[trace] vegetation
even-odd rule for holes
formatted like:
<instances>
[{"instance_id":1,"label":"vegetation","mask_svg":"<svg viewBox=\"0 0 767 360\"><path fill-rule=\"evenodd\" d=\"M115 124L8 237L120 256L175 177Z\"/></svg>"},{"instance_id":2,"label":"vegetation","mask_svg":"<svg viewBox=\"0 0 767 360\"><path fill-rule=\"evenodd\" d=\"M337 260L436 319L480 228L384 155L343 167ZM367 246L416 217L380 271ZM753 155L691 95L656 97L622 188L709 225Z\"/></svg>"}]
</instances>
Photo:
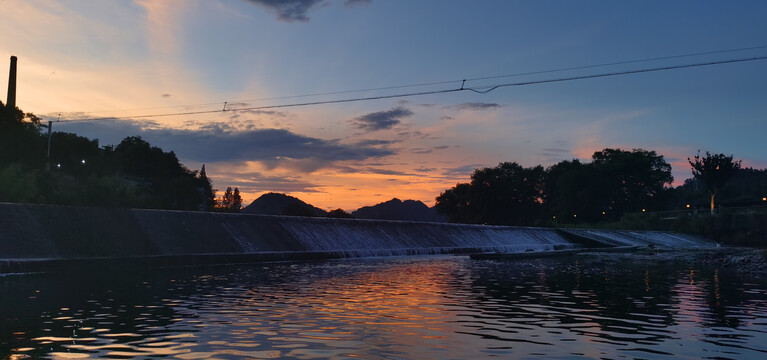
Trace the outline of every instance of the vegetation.
<instances>
[{"instance_id":1,"label":"vegetation","mask_svg":"<svg viewBox=\"0 0 767 360\"><path fill-rule=\"evenodd\" d=\"M47 155L47 136L40 133L40 120L32 114L26 114L17 108L12 110L0 102L0 201L74 205L105 206L189 210L213 210L215 195L204 169L199 172L190 170L183 166L173 152L165 152L137 136L128 137L116 146L99 147L98 141L68 133L54 132L51 141L55 146L49 159Z\"/></svg>"},{"instance_id":2,"label":"vegetation","mask_svg":"<svg viewBox=\"0 0 767 360\"><path fill-rule=\"evenodd\" d=\"M695 179L702 181L709 191L710 197L710 210L713 215L715 208L715 197L718 192L737 171L741 165L741 161L733 161L733 155L727 156L723 154L712 154L707 151L705 157L701 157L700 152L692 159L687 158L692 168L692 173Z\"/></svg>"},{"instance_id":3,"label":"vegetation","mask_svg":"<svg viewBox=\"0 0 767 360\"><path fill-rule=\"evenodd\" d=\"M524 168L515 163L503 163L496 167L475 170L470 183L463 183L445 191L437 199L436 209L454 222L504 225L585 227L644 230L664 230L698 234L723 243L767 246L767 170L740 169L740 162L722 154L707 154L689 159L694 177L685 181L682 186L672 187L671 166L655 152L638 149L627 151L616 149L605 149L594 153L591 163L583 163L578 160L563 161L544 170L540 167ZM718 200L715 213L714 200L715 195Z\"/></svg>"},{"instance_id":4,"label":"vegetation","mask_svg":"<svg viewBox=\"0 0 767 360\"><path fill-rule=\"evenodd\" d=\"M242 208L242 199L239 192L239 189L235 187L233 191L231 187L227 187L223 196L221 200L216 202L214 207L215 211L224 212L239 212Z\"/></svg>"},{"instance_id":5,"label":"vegetation","mask_svg":"<svg viewBox=\"0 0 767 360\"><path fill-rule=\"evenodd\" d=\"M471 182L457 185L437 196L435 208L452 222L504 225L538 226L555 224L561 222L618 220L625 213L650 209L662 208L663 191L673 180L670 166L661 155L641 149L629 151L608 148L594 153L592 163L584 164L577 160L563 161L544 170L542 166L525 168L516 163L501 163L497 167L477 169L471 177Z\"/></svg>"}]
</instances>

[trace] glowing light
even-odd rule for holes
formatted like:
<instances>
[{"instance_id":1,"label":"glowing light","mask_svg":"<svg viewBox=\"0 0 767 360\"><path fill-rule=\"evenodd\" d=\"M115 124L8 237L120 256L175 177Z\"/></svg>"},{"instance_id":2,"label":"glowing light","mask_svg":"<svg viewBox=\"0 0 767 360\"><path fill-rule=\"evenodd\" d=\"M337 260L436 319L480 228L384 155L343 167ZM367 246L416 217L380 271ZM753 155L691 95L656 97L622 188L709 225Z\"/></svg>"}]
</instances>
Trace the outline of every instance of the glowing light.
<instances>
[{"instance_id":1,"label":"glowing light","mask_svg":"<svg viewBox=\"0 0 767 360\"><path fill-rule=\"evenodd\" d=\"M763 201L767 201L767 197L763 197L762 200Z\"/></svg>"},{"instance_id":2,"label":"glowing light","mask_svg":"<svg viewBox=\"0 0 767 360\"><path fill-rule=\"evenodd\" d=\"M690 208L691 206L692 205L688 204L687 203L686 208Z\"/></svg>"},{"instance_id":3,"label":"glowing light","mask_svg":"<svg viewBox=\"0 0 767 360\"><path fill-rule=\"evenodd\" d=\"M605 213L603 210L602 215L606 215L606 211Z\"/></svg>"},{"instance_id":4,"label":"glowing light","mask_svg":"<svg viewBox=\"0 0 767 360\"><path fill-rule=\"evenodd\" d=\"M82 162L80 163L85 164L86 162L86 160L84 159L80 161Z\"/></svg>"},{"instance_id":5,"label":"glowing light","mask_svg":"<svg viewBox=\"0 0 767 360\"><path fill-rule=\"evenodd\" d=\"M575 214L572 216L575 218L578 216Z\"/></svg>"},{"instance_id":6,"label":"glowing light","mask_svg":"<svg viewBox=\"0 0 767 360\"><path fill-rule=\"evenodd\" d=\"M646 212L646 209L642 209L642 212Z\"/></svg>"}]
</instances>

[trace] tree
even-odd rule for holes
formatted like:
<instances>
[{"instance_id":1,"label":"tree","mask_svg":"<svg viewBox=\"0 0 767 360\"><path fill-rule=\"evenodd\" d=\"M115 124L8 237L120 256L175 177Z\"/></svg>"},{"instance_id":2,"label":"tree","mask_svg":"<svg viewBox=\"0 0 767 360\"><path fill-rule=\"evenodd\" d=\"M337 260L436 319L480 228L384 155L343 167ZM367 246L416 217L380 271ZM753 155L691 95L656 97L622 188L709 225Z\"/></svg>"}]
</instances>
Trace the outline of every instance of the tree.
<instances>
[{"instance_id":1,"label":"tree","mask_svg":"<svg viewBox=\"0 0 767 360\"><path fill-rule=\"evenodd\" d=\"M239 212L241 208L242 200L238 188L227 187L218 207L218 210L224 212Z\"/></svg>"},{"instance_id":2,"label":"tree","mask_svg":"<svg viewBox=\"0 0 767 360\"><path fill-rule=\"evenodd\" d=\"M550 215L560 221L565 221L577 219L585 221L597 221L612 218L615 214L606 206L609 202L604 199L603 189L605 180L598 175L596 167L591 164L585 164L576 159L569 161L562 161L548 168L546 172L546 189L545 203Z\"/></svg>"},{"instance_id":3,"label":"tree","mask_svg":"<svg viewBox=\"0 0 767 360\"><path fill-rule=\"evenodd\" d=\"M484 168L475 170L468 185L458 184L455 188L448 190L436 198L436 210L446 216L452 222L483 223L497 225L532 225L542 218L544 197L544 169L541 165L530 168L525 168L514 162L504 162L493 168Z\"/></svg>"},{"instance_id":4,"label":"tree","mask_svg":"<svg viewBox=\"0 0 767 360\"><path fill-rule=\"evenodd\" d=\"M345 210L338 208L339 209L332 210L328 212L327 217L334 218L352 218L352 215L345 211Z\"/></svg>"},{"instance_id":5,"label":"tree","mask_svg":"<svg viewBox=\"0 0 767 360\"><path fill-rule=\"evenodd\" d=\"M710 197L710 210L713 215L715 207L715 198L720 189L722 189L727 182L741 167L741 160L733 161L733 155L727 156L723 154L712 154L707 151L705 157L701 155L699 150L698 154L691 159L687 159L692 168L692 173L695 178L703 182L709 191Z\"/></svg>"},{"instance_id":6,"label":"tree","mask_svg":"<svg viewBox=\"0 0 767 360\"><path fill-rule=\"evenodd\" d=\"M600 180L595 184L602 196L591 200L601 202L601 206L613 214L617 218L627 212L639 210L661 205L657 198L663 191L666 186L672 184L671 166L667 163L662 155L658 155L655 151L649 151L642 149L624 150L607 148L593 154L591 164Z\"/></svg>"},{"instance_id":7,"label":"tree","mask_svg":"<svg viewBox=\"0 0 767 360\"><path fill-rule=\"evenodd\" d=\"M215 207L216 202L215 197L215 190L212 188L210 179L207 176L205 164L203 164L201 170L199 171L197 180L198 184L198 190L202 195L203 201L200 207L201 210L206 211L212 211Z\"/></svg>"}]
</instances>

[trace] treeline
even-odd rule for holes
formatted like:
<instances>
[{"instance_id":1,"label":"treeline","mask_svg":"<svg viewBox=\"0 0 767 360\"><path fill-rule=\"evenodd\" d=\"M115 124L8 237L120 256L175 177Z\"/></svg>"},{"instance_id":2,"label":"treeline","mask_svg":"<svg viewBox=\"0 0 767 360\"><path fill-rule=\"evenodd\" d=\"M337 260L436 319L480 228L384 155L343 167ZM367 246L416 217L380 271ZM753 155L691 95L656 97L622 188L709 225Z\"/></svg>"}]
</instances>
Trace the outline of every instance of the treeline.
<instances>
[{"instance_id":1,"label":"treeline","mask_svg":"<svg viewBox=\"0 0 767 360\"><path fill-rule=\"evenodd\" d=\"M32 114L26 114L17 108L11 109L0 102L0 201L72 205L107 206L188 210L214 210L216 203L214 191L203 167L200 171L192 171L181 164L173 152L166 152L154 146L137 136L128 137L115 146L100 147L98 141L68 133L54 132L51 137L52 150L48 158L48 135L41 133L40 119Z\"/></svg>"},{"instance_id":2,"label":"treeline","mask_svg":"<svg viewBox=\"0 0 767 360\"><path fill-rule=\"evenodd\" d=\"M721 204L743 206L767 203L763 193L767 187L767 170L739 169L740 163L718 154L690 160L691 165L716 160L721 162L710 169L701 167L702 172L692 172L696 176L677 188L670 186L673 181L671 167L660 154L642 149L626 150L608 148L594 153L591 162L586 163L576 160L563 161L547 168L541 166L525 167L513 162L502 163L495 167L474 170L469 183L461 183L437 196L435 208L452 222L499 225L550 226L615 222L626 214L699 209L704 212L716 194ZM737 165L726 177L719 176L726 164Z\"/></svg>"}]
</instances>

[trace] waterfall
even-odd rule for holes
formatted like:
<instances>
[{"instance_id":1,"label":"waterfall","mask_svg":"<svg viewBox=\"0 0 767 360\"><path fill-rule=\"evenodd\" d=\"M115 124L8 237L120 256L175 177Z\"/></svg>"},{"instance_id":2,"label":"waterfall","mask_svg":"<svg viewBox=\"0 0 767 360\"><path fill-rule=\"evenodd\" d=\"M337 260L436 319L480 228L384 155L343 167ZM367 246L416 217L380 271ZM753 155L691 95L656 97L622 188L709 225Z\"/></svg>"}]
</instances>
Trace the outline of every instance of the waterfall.
<instances>
[{"instance_id":1,"label":"waterfall","mask_svg":"<svg viewBox=\"0 0 767 360\"><path fill-rule=\"evenodd\" d=\"M200 262L213 262L209 256L238 256L243 259L329 258L401 255L492 252L501 253L535 252L597 246L649 246L684 248L697 247L711 247L713 243L699 237L665 232L536 228L375 220L318 218L155 210L100 208L0 203L0 260L152 257L166 261L175 256L195 257Z\"/></svg>"}]
</instances>

